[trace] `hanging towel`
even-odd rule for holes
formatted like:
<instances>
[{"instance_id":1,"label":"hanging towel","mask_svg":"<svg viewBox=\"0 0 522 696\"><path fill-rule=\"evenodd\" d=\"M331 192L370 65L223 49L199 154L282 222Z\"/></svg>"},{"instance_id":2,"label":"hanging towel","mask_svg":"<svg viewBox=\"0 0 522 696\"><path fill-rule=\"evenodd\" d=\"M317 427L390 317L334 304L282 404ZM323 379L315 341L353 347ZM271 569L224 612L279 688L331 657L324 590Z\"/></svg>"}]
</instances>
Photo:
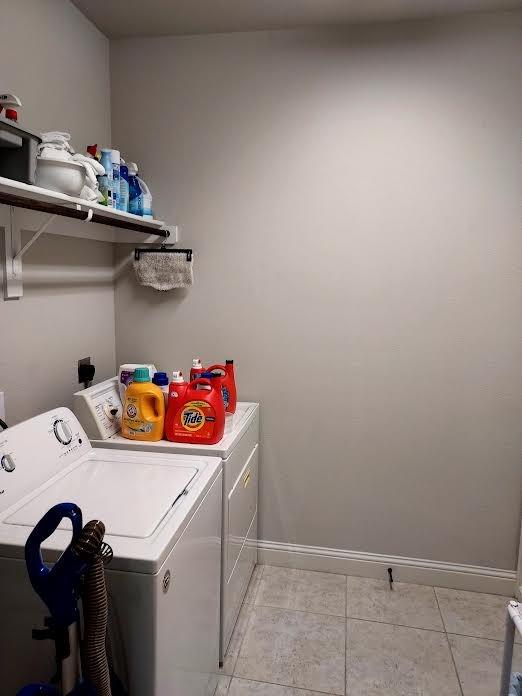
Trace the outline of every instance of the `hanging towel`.
<instances>
[{"instance_id":1,"label":"hanging towel","mask_svg":"<svg viewBox=\"0 0 522 696\"><path fill-rule=\"evenodd\" d=\"M511 676L509 691L509 696L522 696L522 673L514 672Z\"/></svg>"},{"instance_id":2,"label":"hanging towel","mask_svg":"<svg viewBox=\"0 0 522 696\"><path fill-rule=\"evenodd\" d=\"M134 267L139 284L153 288L160 291L168 291L172 289L190 287L193 283L193 268L192 253L189 260L188 254L167 252L143 253L134 262Z\"/></svg>"}]
</instances>

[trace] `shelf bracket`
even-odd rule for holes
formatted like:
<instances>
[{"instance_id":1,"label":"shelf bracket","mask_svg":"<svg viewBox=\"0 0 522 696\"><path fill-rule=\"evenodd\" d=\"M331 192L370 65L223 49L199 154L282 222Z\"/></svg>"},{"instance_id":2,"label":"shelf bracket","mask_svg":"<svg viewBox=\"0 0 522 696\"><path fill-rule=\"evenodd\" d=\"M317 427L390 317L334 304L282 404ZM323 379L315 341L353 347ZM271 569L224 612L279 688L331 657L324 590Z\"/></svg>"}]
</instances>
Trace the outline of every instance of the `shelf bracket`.
<instances>
[{"instance_id":1,"label":"shelf bracket","mask_svg":"<svg viewBox=\"0 0 522 696\"><path fill-rule=\"evenodd\" d=\"M21 250L22 246L21 241L21 230L16 226L15 209L11 206L0 206L0 225L3 229L3 273L4 295L4 300L18 299L23 296L22 271L22 265L21 258L17 256Z\"/></svg>"},{"instance_id":2,"label":"shelf bracket","mask_svg":"<svg viewBox=\"0 0 522 696\"><path fill-rule=\"evenodd\" d=\"M1 205L0 210L0 227L4 227L4 300L18 299L23 296L23 276L22 259L25 254L48 228L57 217L57 214L50 214L47 220L36 230L27 230L16 221L16 207ZM22 231L32 232L32 237L22 246ZM91 207L86 213L85 222L91 222L93 215L93 211Z\"/></svg>"},{"instance_id":3,"label":"shelf bracket","mask_svg":"<svg viewBox=\"0 0 522 696\"><path fill-rule=\"evenodd\" d=\"M23 256L28 250L37 240L41 235L54 220L56 217L56 215L50 215L50 216L33 235L28 241L18 252L14 254L12 261L13 261L13 273L18 276L17 270L15 270L15 264L17 261L21 260ZM12 221L14 222L14 210L15 209L11 208L13 215ZM19 232L23 231L20 228Z\"/></svg>"},{"instance_id":4,"label":"shelf bracket","mask_svg":"<svg viewBox=\"0 0 522 696\"><path fill-rule=\"evenodd\" d=\"M26 244L22 246L22 228L17 222L14 206L0 206L0 225L3 229L4 255L3 271L4 279L4 300L20 299L23 295L22 257L34 243L45 231L52 222L56 216L52 215L36 230Z\"/></svg>"}]
</instances>

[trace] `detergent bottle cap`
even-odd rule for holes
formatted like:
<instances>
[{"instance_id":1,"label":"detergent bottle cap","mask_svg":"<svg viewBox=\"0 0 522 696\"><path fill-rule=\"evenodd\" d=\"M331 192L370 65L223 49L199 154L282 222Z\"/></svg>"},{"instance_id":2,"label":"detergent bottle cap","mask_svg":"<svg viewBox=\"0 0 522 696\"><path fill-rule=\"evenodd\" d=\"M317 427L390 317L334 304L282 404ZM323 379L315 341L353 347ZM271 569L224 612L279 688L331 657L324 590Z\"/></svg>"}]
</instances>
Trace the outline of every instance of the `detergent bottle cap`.
<instances>
[{"instance_id":1,"label":"detergent bottle cap","mask_svg":"<svg viewBox=\"0 0 522 696\"><path fill-rule=\"evenodd\" d=\"M198 368L202 368L201 358L194 358L192 362L192 365L194 369Z\"/></svg>"},{"instance_id":2,"label":"detergent bottle cap","mask_svg":"<svg viewBox=\"0 0 522 696\"><path fill-rule=\"evenodd\" d=\"M234 360L228 359L226 361L227 366L228 365L232 365L234 364Z\"/></svg>"},{"instance_id":3,"label":"detergent bottle cap","mask_svg":"<svg viewBox=\"0 0 522 696\"><path fill-rule=\"evenodd\" d=\"M173 371L172 374L172 381L176 383L180 383L184 382L184 379L181 371Z\"/></svg>"},{"instance_id":4,"label":"detergent bottle cap","mask_svg":"<svg viewBox=\"0 0 522 696\"><path fill-rule=\"evenodd\" d=\"M168 381L168 377L166 372L156 372L153 377L152 382L158 386L167 386L169 382Z\"/></svg>"},{"instance_id":5,"label":"detergent bottle cap","mask_svg":"<svg viewBox=\"0 0 522 696\"><path fill-rule=\"evenodd\" d=\"M136 163L130 162L128 163L127 163L129 174L133 176L137 175L138 171L138 167Z\"/></svg>"},{"instance_id":6,"label":"detergent bottle cap","mask_svg":"<svg viewBox=\"0 0 522 696\"><path fill-rule=\"evenodd\" d=\"M141 383L150 382L150 375L148 367L137 367L134 372L134 382Z\"/></svg>"}]
</instances>

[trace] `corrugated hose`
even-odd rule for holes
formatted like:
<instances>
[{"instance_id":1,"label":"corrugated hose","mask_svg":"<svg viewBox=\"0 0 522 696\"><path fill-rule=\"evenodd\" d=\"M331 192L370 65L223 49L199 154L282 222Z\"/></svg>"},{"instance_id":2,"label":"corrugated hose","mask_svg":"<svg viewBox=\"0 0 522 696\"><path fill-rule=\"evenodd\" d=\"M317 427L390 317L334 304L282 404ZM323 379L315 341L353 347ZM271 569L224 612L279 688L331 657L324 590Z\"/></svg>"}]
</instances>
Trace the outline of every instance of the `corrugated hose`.
<instances>
[{"instance_id":1,"label":"corrugated hose","mask_svg":"<svg viewBox=\"0 0 522 696\"><path fill-rule=\"evenodd\" d=\"M86 524L72 547L74 552L79 556L89 561L89 566L84 578L82 594L82 600L84 619L84 642L82 654L83 671L86 678L95 689L97 696L111 696L111 681L106 649L106 642L108 618L108 600L105 576L104 565L112 560L112 550L110 546L103 542L105 527L102 521L94 520Z\"/></svg>"}]
</instances>

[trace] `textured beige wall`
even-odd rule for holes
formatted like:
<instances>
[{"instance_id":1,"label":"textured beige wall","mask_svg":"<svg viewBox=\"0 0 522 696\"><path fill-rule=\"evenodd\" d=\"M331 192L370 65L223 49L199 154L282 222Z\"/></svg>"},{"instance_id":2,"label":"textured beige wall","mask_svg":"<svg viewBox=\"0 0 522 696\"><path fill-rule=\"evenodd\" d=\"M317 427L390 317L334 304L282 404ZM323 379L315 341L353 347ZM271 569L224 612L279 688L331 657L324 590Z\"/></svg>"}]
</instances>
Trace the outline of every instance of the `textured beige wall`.
<instances>
[{"instance_id":1,"label":"textured beige wall","mask_svg":"<svg viewBox=\"0 0 522 696\"><path fill-rule=\"evenodd\" d=\"M26 282L24 299L6 302L0 296L0 391L6 391L7 420L12 424L58 405L70 405L72 392L77 389L76 360L90 354L96 363L99 378L114 374L114 294L110 277L113 255L112 245L62 237L43 236L24 258ZM15 91L24 104L20 122L39 132L54 129L70 131L75 148L82 150L89 142L110 143L110 93L108 41L66 0L18 0L2 3L0 27L0 90Z\"/></svg>"},{"instance_id":2,"label":"textured beige wall","mask_svg":"<svg viewBox=\"0 0 522 696\"><path fill-rule=\"evenodd\" d=\"M341 31L300 31L118 41L111 44L113 131L120 148L133 152L153 190L157 212L181 226L182 244L195 248L195 286L189 291L158 296L125 274L116 288L117 361L151 360L165 369L186 368L195 354L209 361L236 358L240 396L262 402L261 536L266 539L514 569L519 528L522 395L522 236L520 232L521 14L512 14Z\"/></svg>"}]
</instances>

